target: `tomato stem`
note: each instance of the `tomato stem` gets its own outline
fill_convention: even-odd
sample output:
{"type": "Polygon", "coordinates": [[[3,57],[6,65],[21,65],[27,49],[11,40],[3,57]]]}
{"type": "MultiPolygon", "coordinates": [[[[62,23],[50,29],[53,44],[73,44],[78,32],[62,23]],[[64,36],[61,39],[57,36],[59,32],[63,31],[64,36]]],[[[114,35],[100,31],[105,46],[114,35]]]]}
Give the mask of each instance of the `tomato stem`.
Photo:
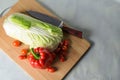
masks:
{"type": "Polygon", "coordinates": [[[30,51],[35,58],[35,59],[39,59],[40,57],[40,55],[35,54],[33,48],[31,48],[30,51]]]}

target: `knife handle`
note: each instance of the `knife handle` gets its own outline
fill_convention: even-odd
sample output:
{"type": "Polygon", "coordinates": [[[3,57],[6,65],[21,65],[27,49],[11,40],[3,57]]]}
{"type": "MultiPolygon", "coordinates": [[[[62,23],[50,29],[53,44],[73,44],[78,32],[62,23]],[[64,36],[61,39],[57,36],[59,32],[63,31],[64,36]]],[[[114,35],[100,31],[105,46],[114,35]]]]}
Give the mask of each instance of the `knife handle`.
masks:
{"type": "Polygon", "coordinates": [[[70,34],[71,34],[80,38],[82,38],[82,34],[83,35],[81,31],[70,28],[65,25],[64,24],[62,28],[63,30],[64,31],[70,34]]]}

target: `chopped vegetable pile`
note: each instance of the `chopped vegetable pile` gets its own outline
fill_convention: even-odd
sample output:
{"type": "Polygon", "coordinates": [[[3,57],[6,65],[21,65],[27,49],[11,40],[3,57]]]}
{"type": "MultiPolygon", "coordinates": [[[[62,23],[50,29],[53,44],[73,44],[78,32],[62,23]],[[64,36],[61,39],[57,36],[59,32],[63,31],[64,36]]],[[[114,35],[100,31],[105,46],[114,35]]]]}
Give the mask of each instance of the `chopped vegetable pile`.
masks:
{"type": "MultiPolygon", "coordinates": [[[[53,62],[55,62],[58,58],[59,61],[64,62],[66,59],[66,57],[69,45],[69,41],[67,40],[63,40],[55,50],[53,51],[52,52],[45,48],[40,47],[28,49],[22,49],[21,51],[21,55],[18,57],[22,60],[24,59],[28,59],[28,60],[32,67],[40,69],[47,69],[49,73],[50,72],[55,72],[56,70],[56,68],[52,66],[53,62]]],[[[14,46],[19,47],[17,46],[13,44],[14,46]]],[[[16,41],[15,39],[14,44],[16,41]]],[[[20,41],[19,43],[21,43],[20,41]]]]}

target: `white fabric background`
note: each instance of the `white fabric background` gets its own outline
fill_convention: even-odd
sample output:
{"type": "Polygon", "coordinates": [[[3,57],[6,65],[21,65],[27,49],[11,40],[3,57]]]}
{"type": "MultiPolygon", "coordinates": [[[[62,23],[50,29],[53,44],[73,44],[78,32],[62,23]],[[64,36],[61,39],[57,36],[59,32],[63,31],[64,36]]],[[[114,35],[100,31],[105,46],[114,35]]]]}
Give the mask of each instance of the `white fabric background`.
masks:
{"type": "MultiPolygon", "coordinates": [[[[37,0],[37,1],[42,3],[45,6],[52,11],[66,22],[72,26],[74,28],[84,31],[86,34],[86,39],[87,39],[91,42],[92,46],[90,49],[86,54],[71,71],[64,79],[65,80],[119,80],[120,78],[120,31],[120,0],[37,0]]],[[[31,80],[33,79],[24,72],[24,71],[2,52],[0,52],[0,79],[3,80],[31,80]]],[[[14,4],[18,0],[3,0],[5,1],[0,1],[0,12],[5,8],[9,6],[14,4]]]]}

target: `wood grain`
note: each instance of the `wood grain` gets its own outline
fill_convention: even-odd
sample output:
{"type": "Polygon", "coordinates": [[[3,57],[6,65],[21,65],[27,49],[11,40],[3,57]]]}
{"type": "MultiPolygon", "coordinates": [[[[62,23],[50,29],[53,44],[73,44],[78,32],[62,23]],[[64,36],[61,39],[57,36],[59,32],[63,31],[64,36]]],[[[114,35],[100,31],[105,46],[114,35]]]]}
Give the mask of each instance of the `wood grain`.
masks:
{"type": "Polygon", "coordinates": [[[20,50],[23,48],[29,47],[26,45],[22,45],[22,46],[17,48],[13,46],[12,46],[11,42],[12,43],[14,39],[6,35],[4,31],[2,26],[3,24],[4,19],[11,14],[17,12],[23,12],[27,10],[32,10],[44,13],[49,15],[52,16],[57,17],[41,5],[39,4],[34,0],[19,0],[10,10],[4,17],[0,18],[0,33],[1,31],[0,36],[0,48],[12,59],[22,68],[30,75],[32,76],[34,80],[62,80],[64,77],[72,68],[82,56],[83,56],[90,46],[90,44],[87,40],[78,38],[69,34],[66,34],[63,36],[71,40],[71,46],[68,54],[67,61],[66,61],[62,63],[63,62],[58,62],[53,65],[59,69],[54,73],[50,73],[45,70],[34,69],[28,62],[27,60],[22,60],[24,61],[19,60],[18,57],[20,54],[20,50]]]}

